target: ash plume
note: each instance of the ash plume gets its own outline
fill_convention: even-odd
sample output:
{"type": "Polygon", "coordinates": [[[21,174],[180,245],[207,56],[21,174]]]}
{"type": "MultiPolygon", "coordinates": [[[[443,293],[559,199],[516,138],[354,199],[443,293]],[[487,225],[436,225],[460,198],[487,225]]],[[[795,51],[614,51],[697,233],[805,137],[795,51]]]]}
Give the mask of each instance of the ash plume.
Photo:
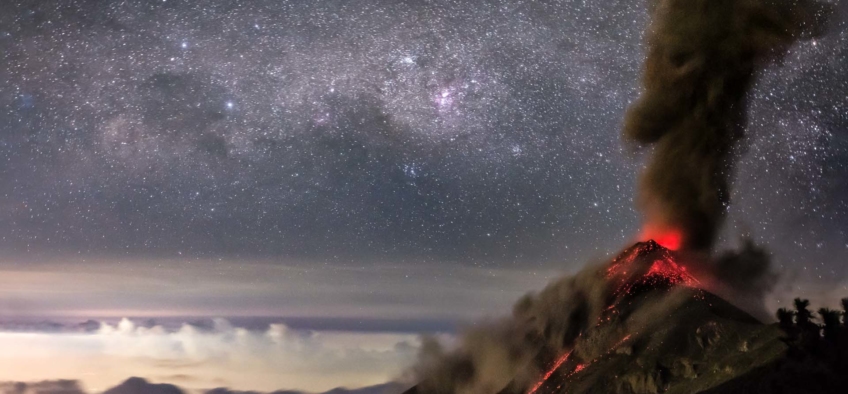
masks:
{"type": "Polygon", "coordinates": [[[811,0],[656,0],[651,3],[653,17],[647,36],[648,51],[643,76],[643,92],[637,102],[630,107],[626,115],[623,131],[625,139],[654,148],[648,165],[642,175],[638,203],[646,218],[644,238],[659,238],[663,232],[681,231],[684,249],[709,251],[724,217],[729,199],[734,148],[744,135],[747,94],[758,70],[773,61],[778,61],[795,41],[821,34],[828,6],[811,0]]]}

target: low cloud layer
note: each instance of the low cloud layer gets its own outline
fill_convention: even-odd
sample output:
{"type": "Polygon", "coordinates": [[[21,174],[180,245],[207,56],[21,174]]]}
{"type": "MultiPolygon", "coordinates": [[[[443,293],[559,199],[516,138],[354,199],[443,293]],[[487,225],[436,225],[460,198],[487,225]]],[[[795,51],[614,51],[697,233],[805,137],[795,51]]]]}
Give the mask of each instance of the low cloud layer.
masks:
{"type": "MultiPolygon", "coordinates": [[[[101,392],[131,376],[144,376],[152,381],[174,384],[187,389],[209,389],[215,387],[229,387],[236,390],[272,391],[282,389],[295,389],[318,392],[341,386],[360,387],[387,382],[398,377],[414,359],[420,344],[415,334],[320,332],[294,330],[282,324],[271,324],[266,330],[251,330],[234,326],[228,320],[216,319],[208,326],[185,324],[173,330],[160,325],[140,324],[124,318],[117,324],[102,323],[95,331],[61,332],[0,332],[0,381],[41,381],[63,379],[78,380],[80,387],[89,392],[101,392]]],[[[26,386],[21,393],[43,392],[26,386]]],[[[15,392],[7,388],[22,387],[6,385],[2,392],[15,392]]]]}
{"type": "MultiPolygon", "coordinates": [[[[57,380],[53,381],[29,382],[0,382],[0,394],[88,394],[82,387],[78,381],[72,380],[57,380]]],[[[175,385],[159,383],[152,383],[142,378],[132,377],[118,385],[103,392],[103,394],[185,394],[187,391],[175,385]]],[[[336,388],[322,394],[398,394],[409,388],[407,384],[396,382],[387,383],[354,389],[336,388]]],[[[217,388],[209,390],[199,390],[191,391],[199,394],[263,394],[255,391],[236,391],[226,388],[217,388]]],[[[299,391],[275,391],[267,394],[306,394],[299,391]]]]}
{"type": "Polygon", "coordinates": [[[34,382],[29,383],[21,382],[0,382],[0,393],[5,394],[86,394],[77,380],[59,380],[51,381],[34,382]]]}

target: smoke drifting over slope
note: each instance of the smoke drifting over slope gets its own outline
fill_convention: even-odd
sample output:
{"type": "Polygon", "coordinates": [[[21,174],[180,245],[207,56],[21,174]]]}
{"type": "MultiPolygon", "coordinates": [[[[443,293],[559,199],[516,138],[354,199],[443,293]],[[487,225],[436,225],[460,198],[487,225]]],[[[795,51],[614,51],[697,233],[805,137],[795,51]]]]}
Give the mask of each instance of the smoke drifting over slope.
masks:
{"type": "Polygon", "coordinates": [[[596,321],[605,307],[604,303],[609,292],[602,267],[593,267],[584,270],[574,277],[565,277],[551,284],[538,294],[527,295],[515,304],[511,318],[483,325],[465,332],[461,339],[460,350],[447,354],[435,341],[425,341],[421,349],[421,358],[416,372],[423,380],[415,393],[437,394],[494,393],[499,392],[513,380],[528,385],[542,373],[540,366],[534,365],[533,361],[543,350],[554,358],[559,350],[571,347],[581,332],[596,321]]]}
{"type": "Polygon", "coordinates": [[[798,39],[820,35],[827,9],[823,4],[808,0],[658,0],[653,3],[653,18],[648,35],[648,51],[643,79],[644,93],[628,111],[623,132],[626,139],[655,148],[641,181],[639,204],[646,217],[645,236],[655,238],[668,231],[683,231],[683,248],[709,250],[723,219],[729,199],[729,185],[733,164],[731,157],[735,146],[744,135],[746,96],[757,71],[769,62],[779,60],[789,46],[798,39]]]}
{"type": "MultiPolygon", "coordinates": [[[[510,318],[469,330],[463,337],[458,349],[451,353],[444,352],[435,342],[424,342],[417,372],[423,381],[409,394],[434,394],[551,393],[554,380],[572,378],[599,360],[606,360],[619,352],[639,352],[643,356],[656,357],[659,348],[644,345],[652,340],[657,330],[676,330],[677,340],[688,340],[696,329],[707,330],[717,323],[713,320],[723,316],[732,321],[731,325],[762,326],[755,319],[721,299],[700,289],[709,285],[690,274],[683,254],[671,251],[650,240],[633,246],[605,264],[589,266],[573,277],[565,277],[553,283],[537,294],[530,294],[517,302],[510,318]],[[635,351],[626,349],[636,345],[635,351]],[[549,389],[537,391],[543,386],[549,389]]],[[[727,257],[746,265],[747,253],[727,257]]],[[[716,272],[705,275],[718,277],[722,273],[716,272]]],[[[606,392],[630,392],[610,389],[606,392]]]]}

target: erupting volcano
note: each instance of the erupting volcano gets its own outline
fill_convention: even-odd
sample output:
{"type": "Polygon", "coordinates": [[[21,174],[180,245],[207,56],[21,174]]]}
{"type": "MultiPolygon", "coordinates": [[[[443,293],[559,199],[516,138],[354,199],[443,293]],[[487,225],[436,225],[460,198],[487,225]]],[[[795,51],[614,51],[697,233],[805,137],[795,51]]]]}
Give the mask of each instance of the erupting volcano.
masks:
{"type": "Polygon", "coordinates": [[[757,393],[794,393],[812,380],[821,380],[824,393],[844,382],[834,368],[811,369],[810,359],[796,359],[786,341],[787,333],[774,324],[765,324],[702,287],[704,281],[691,274],[681,255],[651,240],[631,246],[605,264],[587,269],[576,276],[552,284],[537,295],[518,302],[512,318],[479,331],[468,332],[459,351],[445,355],[427,371],[424,380],[406,394],[448,394],[471,393],[530,394],[595,393],[615,394],[650,393],[734,393],[732,387],[759,387],[757,393]],[[779,383],[785,374],[791,376],[795,383],[779,383]]]}
{"type": "MultiPolygon", "coordinates": [[[[673,251],[653,240],[638,243],[627,249],[611,261],[605,269],[605,276],[610,295],[608,303],[594,328],[599,330],[605,324],[616,322],[613,317],[632,305],[638,296],[647,292],[658,291],[669,291],[678,286],[684,286],[699,290],[692,295],[702,301],[706,294],[696,288],[701,282],[690,274],[685,266],[678,262],[679,257],[673,251]]],[[[526,394],[534,394],[544,387],[556,384],[555,390],[563,390],[567,382],[599,360],[612,354],[627,343],[634,335],[626,334],[599,356],[582,363],[577,363],[563,371],[563,364],[570,359],[575,349],[569,349],[546,371],[526,394]],[[551,379],[558,375],[558,379],[551,379]]],[[[577,340],[583,336],[582,332],[577,340]]]]}
{"type": "Polygon", "coordinates": [[[467,332],[455,352],[430,355],[419,365],[423,381],[409,392],[422,394],[659,393],[727,393],[754,384],[757,393],[800,392],[798,382],[819,381],[820,392],[830,393],[844,378],[836,372],[838,362],[824,366],[794,359],[784,339],[787,334],[775,325],[766,325],[708,290],[713,280],[740,304],[745,297],[761,297],[769,278],[768,254],[752,246],[714,258],[711,253],[730,201],[730,188],[736,143],[744,137],[746,98],[758,69],[781,57],[795,41],[819,34],[829,6],[812,0],[659,0],[651,2],[652,20],[648,32],[647,53],[641,96],[626,113],[622,132],[628,141],[653,148],[641,181],[638,202],[646,221],[639,242],[601,266],[589,266],[574,276],[559,279],[539,293],[526,296],[515,305],[511,318],[467,332]],[[792,382],[780,381],[791,375],[792,382]]]}

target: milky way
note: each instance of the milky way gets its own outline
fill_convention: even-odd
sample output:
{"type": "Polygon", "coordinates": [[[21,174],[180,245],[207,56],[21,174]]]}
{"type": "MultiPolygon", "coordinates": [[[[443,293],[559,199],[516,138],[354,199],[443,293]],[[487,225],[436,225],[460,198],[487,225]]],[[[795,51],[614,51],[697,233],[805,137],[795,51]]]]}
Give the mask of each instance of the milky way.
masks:
{"type": "MultiPolygon", "coordinates": [[[[5,4],[0,20],[0,186],[0,244],[9,252],[191,256],[256,255],[339,261],[393,259],[472,262],[482,264],[541,264],[606,252],[623,245],[636,231],[639,219],[632,202],[640,159],[618,139],[624,111],[637,95],[647,11],[642,1],[183,1],[139,2],[102,0],[53,2],[21,1],[5,4]]],[[[781,263],[825,277],[844,276],[848,243],[848,44],[845,3],[828,36],[794,47],[785,63],[767,70],[751,99],[750,132],[734,184],[727,239],[747,232],[773,246],[781,263]]]]}

